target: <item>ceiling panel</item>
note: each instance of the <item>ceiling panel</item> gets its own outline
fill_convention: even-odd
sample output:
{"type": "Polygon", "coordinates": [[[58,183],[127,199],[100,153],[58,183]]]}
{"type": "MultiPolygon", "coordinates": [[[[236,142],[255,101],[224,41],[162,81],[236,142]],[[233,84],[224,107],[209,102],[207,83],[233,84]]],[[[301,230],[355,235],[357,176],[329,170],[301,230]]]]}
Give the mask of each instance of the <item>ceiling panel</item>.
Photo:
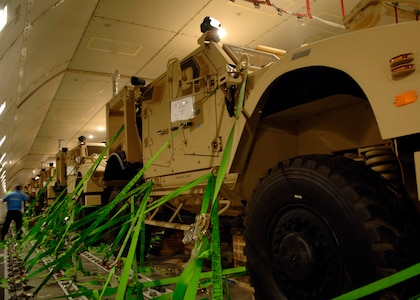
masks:
{"type": "Polygon", "coordinates": [[[90,70],[96,72],[110,75],[117,69],[121,75],[130,76],[134,75],[141,66],[145,65],[172,37],[174,33],[139,26],[118,21],[95,18],[92,22],[89,27],[88,33],[82,41],[77,53],[74,57],[70,67],[77,70],[90,70]],[[138,51],[134,54],[126,54],[116,51],[107,51],[108,49],[91,48],[89,42],[93,38],[107,40],[110,46],[113,42],[114,47],[121,45],[129,45],[133,49],[138,46],[138,51]]]}
{"type": "Polygon", "coordinates": [[[182,29],[189,20],[199,12],[207,8],[207,5],[213,1],[206,0],[196,0],[187,2],[183,0],[173,0],[169,1],[165,0],[142,1],[120,0],[118,2],[113,0],[105,0],[100,3],[94,16],[103,17],[109,19],[120,20],[124,22],[135,24],[145,27],[161,31],[167,31],[173,34],[182,29]]]}
{"type": "Polygon", "coordinates": [[[10,152],[11,156],[9,158],[12,163],[23,160],[31,150],[33,144],[37,137],[39,130],[43,123],[44,118],[48,111],[55,93],[54,87],[56,87],[61,80],[61,77],[56,77],[34,93],[31,98],[18,107],[12,107],[15,109],[13,121],[9,124],[13,129],[13,134],[8,137],[8,141],[11,141],[10,147],[12,147],[10,152]]]}
{"type": "Polygon", "coordinates": [[[59,150],[60,139],[55,138],[47,136],[38,136],[32,147],[31,151],[34,155],[35,154],[48,157],[51,156],[55,156],[55,155],[59,150]]]}
{"type": "MultiPolygon", "coordinates": [[[[103,141],[105,138],[105,132],[99,132],[99,127],[106,128],[104,110],[104,104],[97,102],[93,102],[57,99],[51,107],[50,112],[46,117],[42,126],[38,134],[43,139],[40,143],[36,144],[38,148],[45,144],[45,138],[48,138],[49,145],[62,139],[62,145],[70,148],[75,146],[77,143],[77,137],[81,135],[87,136],[92,134],[96,137],[95,141],[103,141]]],[[[50,151],[44,153],[52,154],[50,151]]],[[[57,150],[54,146],[53,151],[57,150]]]]}
{"type": "Polygon", "coordinates": [[[105,104],[104,99],[110,99],[112,96],[112,74],[97,74],[94,72],[89,72],[73,70],[68,70],[65,75],[56,96],[59,99],[100,102],[105,104]]]}
{"type": "Polygon", "coordinates": [[[102,107],[102,104],[97,102],[91,101],[60,99],[55,99],[54,103],[52,104],[50,113],[46,116],[45,121],[48,122],[55,122],[64,119],[67,121],[73,121],[78,122],[83,121],[90,118],[94,113],[102,107]]]}
{"type": "Polygon", "coordinates": [[[42,169],[40,168],[44,168],[48,167],[48,163],[50,162],[54,162],[56,156],[52,157],[46,157],[45,155],[41,154],[40,155],[36,154],[32,154],[27,156],[27,165],[34,166],[32,167],[25,167],[25,171],[26,169],[34,177],[40,173],[38,172],[42,169]]]}
{"type": "Polygon", "coordinates": [[[166,71],[166,65],[168,60],[175,57],[181,59],[193,51],[198,47],[197,40],[199,38],[183,35],[177,35],[163,48],[158,52],[148,61],[138,69],[134,75],[140,77],[147,79],[150,78],[156,78],[166,71]]]}
{"type": "Polygon", "coordinates": [[[8,22],[4,29],[0,33],[0,41],[1,39],[0,48],[0,58],[9,50],[11,46],[15,46],[16,42],[21,39],[21,34],[24,30],[26,14],[27,1],[2,1],[6,3],[0,6],[2,10],[7,3],[8,18],[8,22]]]}
{"type": "Polygon", "coordinates": [[[11,49],[4,56],[0,58],[0,70],[8,70],[0,75],[0,106],[3,101],[7,101],[7,109],[9,109],[15,101],[16,97],[16,89],[10,89],[11,86],[16,88],[18,80],[19,65],[20,59],[19,51],[20,49],[20,42],[18,41],[8,49],[11,49]]]}
{"type": "Polygon", "coordinates": [[[20,74],[21,82],[22,98],[24,98],[34,90],[49,80],[57,74],[66,69],[80,40],[80,37],[84,31],[85,27],[91,16],[94,6],[92,5],[93,1],[84,1],[79,3],[74,1],[66,1],[55,7],[48,9],[31,23],[29,23],[27,29],[23,35],[24,39],[21,54],[21,69],[20,74]],[[75,11],[71,15],[67,11],[75,11]]]}
{"type": "MultiPolygon", "coordinates": [[[[51,14],[52,10],[57,11],[59,6],[65,3],[65,1],[51,0],[43,0],[38,3],[36,3],[33,1],[24,1],[28,3],[28,4],[27,8],[29,13],[27,14],[27,18],[25,22],[28,24],[32,24],[34,22],[38,19],[43,17],[46,14],[51,14]]],[[[89,0],[85,1],[89,3],[89,0]]]]}

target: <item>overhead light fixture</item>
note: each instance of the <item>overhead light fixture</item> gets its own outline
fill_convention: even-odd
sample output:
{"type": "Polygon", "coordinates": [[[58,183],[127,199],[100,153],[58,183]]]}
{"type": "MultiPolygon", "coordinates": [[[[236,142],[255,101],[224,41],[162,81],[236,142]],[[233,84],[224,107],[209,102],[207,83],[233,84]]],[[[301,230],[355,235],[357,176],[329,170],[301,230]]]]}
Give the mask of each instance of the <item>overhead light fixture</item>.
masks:
{"type": "Polygon", "coordinates": [[[3,102],[0,106],[0,116],[2,114],[6,107],[6,102],[3,102]]]}
{"type": "Polygon", "coordinates": [[[4,153],[0,158],[0,163],[3,161],[6,155],[6,153],[4,153]]]}
{"type": "Polygon", "coordinates": [[[0,31],[2,31],[6,25],[8,20],[7,15],[8,15],[7,12],[7,5],[2,9],[0,11],[0,31]]]}
{"type": "Polygon", "coordinates": [[[4,142],[6,138],[6,136],[3,136],[0,140],[0,145],[1,147],[4,142]]]}

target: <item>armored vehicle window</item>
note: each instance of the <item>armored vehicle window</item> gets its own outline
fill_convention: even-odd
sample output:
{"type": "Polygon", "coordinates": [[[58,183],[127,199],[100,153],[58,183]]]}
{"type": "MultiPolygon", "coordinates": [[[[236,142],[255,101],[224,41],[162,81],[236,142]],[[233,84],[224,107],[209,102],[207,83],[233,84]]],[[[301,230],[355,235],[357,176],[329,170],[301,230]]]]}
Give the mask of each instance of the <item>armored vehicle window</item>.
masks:
{"type": "Polygon", "coordinates": [[[89,146],[87,147],[88,151],[88,156],[90,156],[94,154],[101,154],[105,147],[105,145],[103,146],[89,146]]]}
{"type": "Polygon", "coordinates": [[[184,70],[190,67],[193,71],[193,78],[198,78],[200,75],[200,68],[196,61],[195,61],[193,57],[191,57],[185,61],[181,63],[181,70],[184,70]]]}

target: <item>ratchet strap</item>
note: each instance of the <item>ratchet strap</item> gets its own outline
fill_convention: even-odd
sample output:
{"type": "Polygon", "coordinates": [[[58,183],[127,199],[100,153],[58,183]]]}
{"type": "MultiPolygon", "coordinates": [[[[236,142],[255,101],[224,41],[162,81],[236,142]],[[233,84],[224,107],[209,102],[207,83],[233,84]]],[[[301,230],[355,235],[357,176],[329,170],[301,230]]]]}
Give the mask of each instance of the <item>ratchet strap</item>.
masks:
{"type": "MultiPolygon", "coordinates": [[[[372,283],[346,293],[335,298],[332,300],[346,300],[359,299],[366,296],[382,290],[402,282],[414,277],[420,274],[420,263],[419,263],[412,266],[393,274],[389,276],[376,281],[372,283]]],[[[413,299],[419,299],[420,295],[416,295],[413,299]]]]}
{"type": "Polygon", "coordinates": [[[212,299],[223,299],[223,293],[222,270],[220,246],[220,236],[218,214],[218,195],[228,169],[232,147],[236,121],[239,117],[242,109],[245,93],[247,75],[245,74],[244,79],[239,93],[235,116],[235,121],[231,129],[224,151],[219,169],[218,169],[216,181],[213,189],[213,180],[209,179],[208,188],[210,185],[212,194],[206,190],[204,197],[201,211],[201,215],[208,210],[208,201],[207,197],[211,196],[211,211],[212,233],[211,243],[209,246],[207,237],[203,235],[201,244],[196,242],[195,248],[198,248],[198,255],[194,258],[194,249],[189,263],[180,277],[180,279],[176,286],[173,299],[175,300],[190,299],[194,299],[196,294],[203,258],[209,258],[209,254],[212,261],[212,299]]]}
{"type": "MultiPolygon", "coordinates": [[[[168,146],[187,123],[183,124],[177,130],[120,192],[111,202],[99,209],[89,221],[83,220],[73,220],[78,211],[74,200],[80,196],[87,181],[92,175],[112,144],[123,130],[123,125],[106,148],[77,185],[71,194],[66,195],[64,190],[43,215],[44,219],[40,219],[27,236],[29,238],[42,232],[42,238],[38,237],[37,241],[27,255],[26,259],[54,232],[60,236],[60,241],[51,247],[27,262],[31,267],[43,256],[57,256],[54,260],[40,269],[29,274],[26,278],[30,278],[44,271],[50,270],[42,282],[36,289],[34,293],[38,292],[60,268],[67,267],[73,256],[84,249],[87,242],[102,231],[119,221],[118,217],[110,216],[110,212],[123,200],[132,197],[131,206],[132,217],[124,226],[127,232],[117,257],[119,259],[130,238],[128,254],[124,261],[123,269],[116,292],[116,299],[125,299],[129,295],[137,294],[138,299],[142,298],[141,289],[147,285],[161,285],[166,280],[160,280],[149,283],[130,283],[131,270],[136,269],[135,262],[137,241],[144,233],[144,221],[146,214],[195,186],[207,181],[207,185],[204,195],[200,215],[197,216],[197,223],[204,224],[202,228],[211,224],[211,237],[203,229],[195,232],[200,236],[196,241],[190,260],[180,277],[170,278],[166,281],[176,280],[177,284],[172,295],[174,300],[191,299],[195,298],[200,279],[211,277],[213,299],[223,299],[223,277],[245,273],[245,267],[223,270],[221,263],[219,222],[218,217],[218,195],[228,170],[236,122],[242,110],[246,81],[246,73],[239,94],[235,117],[223,154],[220,166],[217,172],[217,177],[211,172],[172,192],[149,204],[148,200],[152,189],[152,182],[148,181],[133,189],[145,172],[168,146]],[[80,232],[69,247],[64,243],[73,229],[79,228],[83,223],[88,227],[80,232]],[[203,259],[212,259],[212,272],[201,273],[203,259]],[[70,216],[70,221],[58,228],[54,227],[59,223],[63,223],[63,216],[70,216]],[[138,209],[133,205],[135,198],[142,195],[142,200],[138,209]],[[102,225],[105,219],[110,217],[110,223],[102,225]]],[[[90,292],[99,300],[115,289],[108,287],[112,276],[115,275],[115,264],[111,269],[101,291],[95,290],[90,292]]],[[[116,215],[120,214],[128,204],[124,203],[116,215]]],[[[217,87],[207,95],[206,100],[216,92],[217,87]]],[[[169,299],[167,295],[163,295],[154,299],[169,299]]]]}

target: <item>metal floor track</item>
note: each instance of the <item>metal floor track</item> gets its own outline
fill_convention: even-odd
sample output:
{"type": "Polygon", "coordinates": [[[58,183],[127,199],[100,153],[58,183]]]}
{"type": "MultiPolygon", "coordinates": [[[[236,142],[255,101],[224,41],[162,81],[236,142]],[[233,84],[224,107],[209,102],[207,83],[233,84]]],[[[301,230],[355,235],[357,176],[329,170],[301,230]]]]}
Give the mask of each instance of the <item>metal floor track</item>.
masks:
{"type": "MultiPolygon", "coordinates": [[[[91,300],[84,296],[75,297],[70,295],[78,290],[78,286],[73,282],[64,278],[64,272],[57,271],[47,283],[40,290],[36,295],[33,295],[34,290],[40,285],[48,271],[41,272],[27,281],[21,279],[27,274],[22,260],[28,253],[20,253],[19,248],[17,243],[9,243],[0,250],[0,276],[7,279],[7,284],[2,284],[0,291],[0,300],[35,299],[51,299],[56,298],[76,300],[91,300]]],[[[109,266],[104,265],[101,254],[89,252],[82,252],[80,256],[83,266],[84,272],[77,275],[77,284],[84,284],[89,289],[101,289],[101,285],[95,286],[96,278],[101,277],[103,278],[109,275],[109,266]]],[[[147,274],[138,274],[138,280],[143,282],[181,275],[183,260],[176,257],[156,257],[147,259],[146,263],[152,272],[147,274]]],[[[234,280],[229,281],[229,293],[230,299],[250,300],[253,299],[253,289],[246,283],[234,280]]],[[[165,287],[147,288],[143,289],[143,295],[144,299],[152,299],[160,295],[172,292],[175,287],[173,284],[165,287]]],[[[197,299],[211,298],[211,288],[203,288],[197,292],[197,299]]],[[[31,272],[38,270],[50,262],[52,258],[44,257],[31,269],[31,272]]],[[[113,300],[116,296],[107,296],[101,299],[113,300]]],[[[119,283],[115,281],[110,284],[117,285],[119,283]]]]}

